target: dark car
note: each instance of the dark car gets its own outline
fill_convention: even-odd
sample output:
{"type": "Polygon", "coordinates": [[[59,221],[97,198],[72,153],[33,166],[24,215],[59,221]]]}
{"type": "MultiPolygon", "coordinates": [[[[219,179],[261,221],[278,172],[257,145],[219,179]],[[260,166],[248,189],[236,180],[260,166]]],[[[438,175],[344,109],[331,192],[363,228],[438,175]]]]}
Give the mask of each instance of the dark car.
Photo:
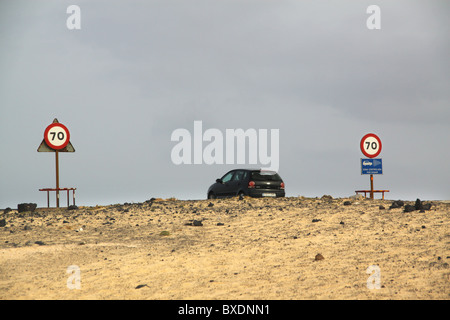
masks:
{"type": "Polygon", "coordinates": [[[242,169],[236,169],[228,172],[221,178],[216,180],[216,183],[210,186],[207,193],[208,199],[245,195],[253,197],[285,197],[284,183],[278,173],[273,171],[242,169]]]}

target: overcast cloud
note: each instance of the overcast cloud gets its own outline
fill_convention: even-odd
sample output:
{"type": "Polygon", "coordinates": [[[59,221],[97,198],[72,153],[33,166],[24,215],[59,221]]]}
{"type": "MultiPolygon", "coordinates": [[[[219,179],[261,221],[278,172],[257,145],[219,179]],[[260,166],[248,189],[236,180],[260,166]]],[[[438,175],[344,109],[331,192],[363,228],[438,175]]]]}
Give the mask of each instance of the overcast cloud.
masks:
{"type": "Polygon", "coordinates": [[[203,129],[280,129],[280,173],[286,184],[287,196],[351,196],[355,190],[369,188],[369,177],[361,174],[359,141],[366,133],[375,132],[382,140],[383,175],[375,176],[375,188],[389,189],[388,199],[450,199],[450,106],[449,29],[450,5],[448,1],[343,1],[267,0],[55,1],[27,1],[7,0],[0,3],[0,208],[16,207],[18,203],[33,202],[45,207],[46,196],[39,188],[55,186],[54,153],[37,153],[45,128],[56,118],[69,128],[75,152],[60,155],[60,187],[77,187],[77,205],[90,205],[145,201],[153,197],[187,199],[205,199],[208,186],[233,167],[256,167],[249,165],[174,165],[171,160],[171,150],[177,144],[169,139],[174,129],[185,128],[193,132],[194,120],[202,120],[203,129]],[[66,8],[73,3],[81,8],[81,30],[68,30],[66,8]],[[381,8],[381,30],[368,30],[366,8],[374,3],[381,8]]]}

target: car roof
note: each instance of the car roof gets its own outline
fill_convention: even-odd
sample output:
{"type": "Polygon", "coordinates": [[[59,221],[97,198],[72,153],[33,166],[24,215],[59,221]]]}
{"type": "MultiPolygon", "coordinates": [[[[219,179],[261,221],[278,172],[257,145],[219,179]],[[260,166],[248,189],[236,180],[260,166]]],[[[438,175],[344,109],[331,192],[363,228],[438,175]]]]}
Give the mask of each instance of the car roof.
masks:
{"type": "Polygon", "coordinates": [[[249,169],[240,168],[236,169],[233,169],[227,172],[237,171],[241,171],[258,172],[262,172],[260,171],[266,172],[270,172],[277,173],[276,171],[272,170],[256,169],[249,169]]]}

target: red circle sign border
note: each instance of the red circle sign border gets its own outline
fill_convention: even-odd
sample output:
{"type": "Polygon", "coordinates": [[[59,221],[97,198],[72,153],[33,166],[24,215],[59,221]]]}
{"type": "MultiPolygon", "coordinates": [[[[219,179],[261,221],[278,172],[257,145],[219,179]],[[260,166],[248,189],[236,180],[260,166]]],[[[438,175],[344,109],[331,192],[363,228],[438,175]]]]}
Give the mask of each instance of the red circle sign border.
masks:
{"type": "Polygon", "coordinates": [[[52,123],[45,129],[44,136],[45,141],[49,147],[55,150],[59,150],[65,148],[68,144],[70,140],[70,133],[66,126],[60,123],[52,123]],[[58,126],[60,127],[66,132],[67,138],[64,144],[57,146],[53,145],[48,139],[47,135],[51,128],[58,126]]]}
{"type": "Polygon", "coordinates": [[[370,158],[374,158],[378,156],[381,153],[382,145],[380,138],[376,135],[372,133],[368,133],[370,134],[366,134],[361,140],[360,144],[360,148],[362,152],[366,157],[370,158]],[[365,152],[364,147],[364,142],[366,138],[370,138],[368,137],[372,137],[374,138],[378,141],[379,145],[379,149],[378,150],[375,154],[371,155],[365,152]]]}

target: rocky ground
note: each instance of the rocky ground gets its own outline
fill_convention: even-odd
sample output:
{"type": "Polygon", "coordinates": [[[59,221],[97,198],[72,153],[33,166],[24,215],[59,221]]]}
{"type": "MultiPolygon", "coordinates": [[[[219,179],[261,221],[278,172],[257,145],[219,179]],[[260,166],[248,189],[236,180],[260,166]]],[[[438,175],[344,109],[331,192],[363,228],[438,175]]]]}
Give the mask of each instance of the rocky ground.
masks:
{"type": "Polygon", "coordinates": [[[121,204],[105,206],[51,209],[41,208],[31,211],[4,210],[0,215],[0,299],[284,299],[450,299],[450,204],[438,201],[420,203],[387,200],[349,199],[334,199],[328,195],[321,198],[296,197],[273,199],[238,198],[190,201],[171,199],[153,199],[143,203],[121,204]]]}

